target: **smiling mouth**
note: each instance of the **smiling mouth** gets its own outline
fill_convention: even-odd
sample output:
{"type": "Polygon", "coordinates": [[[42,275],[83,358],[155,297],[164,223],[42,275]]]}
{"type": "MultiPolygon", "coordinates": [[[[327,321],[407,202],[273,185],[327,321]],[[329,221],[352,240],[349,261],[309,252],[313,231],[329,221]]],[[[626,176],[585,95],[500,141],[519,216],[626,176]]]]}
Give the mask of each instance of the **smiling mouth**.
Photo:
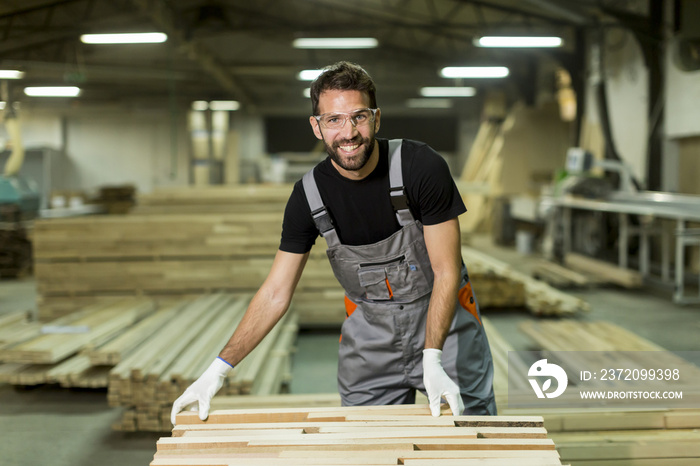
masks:
{"type": "Polygon", "coordinates": [[[350,144],[342,144],[338,145],[338,147],[342,152],[349,153],[356,151],[356,150],[362,145],[358,143],[354,143],[350,144]]]}

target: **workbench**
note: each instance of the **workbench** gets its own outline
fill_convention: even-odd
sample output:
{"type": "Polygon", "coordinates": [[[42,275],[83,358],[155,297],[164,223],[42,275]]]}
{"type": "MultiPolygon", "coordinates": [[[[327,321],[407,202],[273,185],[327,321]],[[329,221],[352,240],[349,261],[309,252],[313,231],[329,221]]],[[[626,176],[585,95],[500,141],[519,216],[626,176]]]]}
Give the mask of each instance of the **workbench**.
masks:
{"type": "Polygon", "coordinates": [[[689,246],[700,246],[700,228],[689,228],[689,222],[700,222],[700,196],[686,195],[648,191],[634,193],[618,192],[612,193],[606,200],[580,198],[571,196],[556,197],[547,195],[541,199],[541,208],[555,207],[562,225],[564,254],[572,250],[572,210],[585,210],[619,214],[618,265],[622,268],[627,268],[629,263],[629,238],[634,235],[640,235],[640,247],[638,260],[640,273],[646,278],[650,276],[650,237],[657,234],[661,239],[661,281],[675,284],[673,301],[680,304],[700,304],[700,289],[697,296],[687,295],[685,291],[685,249],[689,246]],[[656,219],[663,219],[675,221],[675,270],[673,281],[671,277],[670,236],[666,230],[658,227],[656,219]],[[639,227],[630,226],[630,218],[632,215],[640,217],[639,227]]]}

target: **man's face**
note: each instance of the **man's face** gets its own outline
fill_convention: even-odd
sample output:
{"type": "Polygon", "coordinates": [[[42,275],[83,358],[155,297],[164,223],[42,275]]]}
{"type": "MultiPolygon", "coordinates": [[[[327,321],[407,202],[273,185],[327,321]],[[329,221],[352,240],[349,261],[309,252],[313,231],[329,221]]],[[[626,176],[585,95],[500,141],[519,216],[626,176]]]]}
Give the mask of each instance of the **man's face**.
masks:
{"type": "MultiPolygon", "coordinates": [[[[367,163],[375,147],[375,134],[379,127],[380,112],[378,110],[373,120],[363,124],[359,121],[356,125],[348,118],[340,129],[324,128],[314,117],[310,118],[311,125],[317,138],[323,141],[327,152],[335,164],[344,170],[355,172],[360,171],[367,163]]],[[[326,90],[319,95],[319,115],[332,114],[339,114],[341,118],[357,110],[369,107],[369,98],[365,93],[357,91],[326,90]]]]}

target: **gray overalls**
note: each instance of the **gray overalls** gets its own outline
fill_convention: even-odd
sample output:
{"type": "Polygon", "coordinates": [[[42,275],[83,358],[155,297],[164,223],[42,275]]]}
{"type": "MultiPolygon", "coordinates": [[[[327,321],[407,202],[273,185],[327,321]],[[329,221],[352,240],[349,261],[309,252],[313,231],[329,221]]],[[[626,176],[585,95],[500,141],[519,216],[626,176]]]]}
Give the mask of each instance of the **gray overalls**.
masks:
{"type": "MultiPolygon", "coordinates": [[[[425,393],[423,381],[422,354],[425,342],[426,319],[434,278],[423,235],[423,227],[410,213],[404,189],[401,164],[401,140],[389,140],[390,195],[401,229],[388,238],[373,244],[354,246],[341,244],[320,196],[312,170],[303,176],[303,185],[315,223],[328,245],[327,254],[336,277],[346,292],[346,308],[348,316],[342,327],[339,351],[338,384],[343,405],[381,405],[414,403],[416,388],[425,393]]],[[[442,364],[447,374],[459,385],[466,414],[497,414],[493,391],[493,367],[489,344],[480,319],[479,309],[466,270],[463,265],[459,297],[450,331],[443,347],[442,364]]]]}

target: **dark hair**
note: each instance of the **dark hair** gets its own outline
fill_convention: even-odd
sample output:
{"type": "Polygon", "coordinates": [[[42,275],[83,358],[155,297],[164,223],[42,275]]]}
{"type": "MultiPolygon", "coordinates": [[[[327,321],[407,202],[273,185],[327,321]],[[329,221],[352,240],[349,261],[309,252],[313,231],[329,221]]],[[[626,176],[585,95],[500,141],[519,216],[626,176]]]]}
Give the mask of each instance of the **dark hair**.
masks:
{"type": "Polygon", "coordinates": [[[311,83],[310,93],[313,115],[318,115],[318,107],[319,97],[322,92],[328,90],[354,90],[364,92],[369,96],[370,104],[370,108],[377,108],[376,99],[376,90],[375,85],[370,75],[359,65],[345,61],[341,61],[325,68],[321,74],[311,83]]]}

